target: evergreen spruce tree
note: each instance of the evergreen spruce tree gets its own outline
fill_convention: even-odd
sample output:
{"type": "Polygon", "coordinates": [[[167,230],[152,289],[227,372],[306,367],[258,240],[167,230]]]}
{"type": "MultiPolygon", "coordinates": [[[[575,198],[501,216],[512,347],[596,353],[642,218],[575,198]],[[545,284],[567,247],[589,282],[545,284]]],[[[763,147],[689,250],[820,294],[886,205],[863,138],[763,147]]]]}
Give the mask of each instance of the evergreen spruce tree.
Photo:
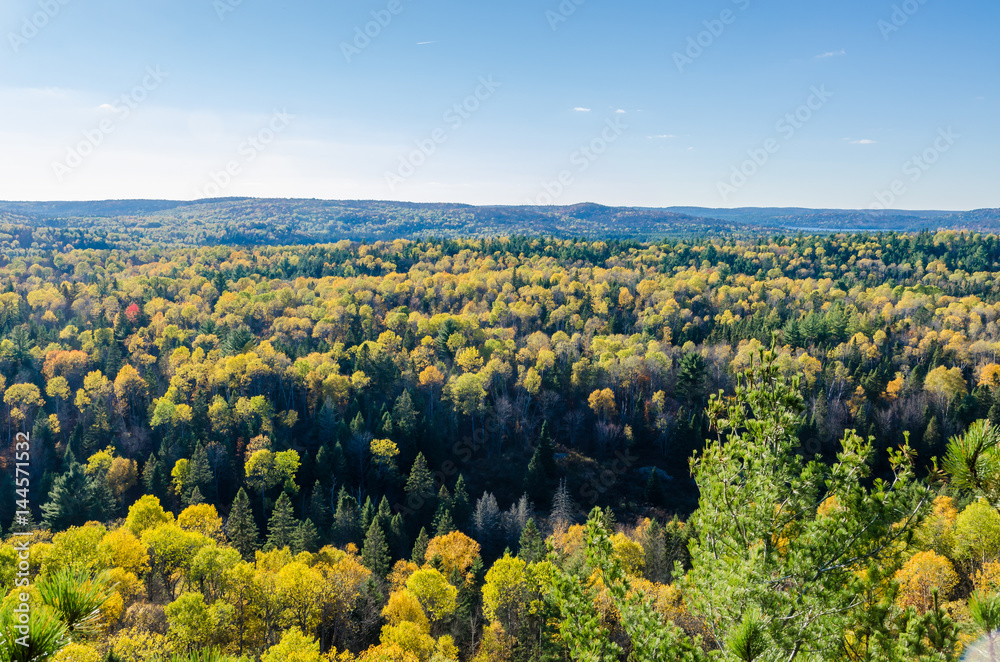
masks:
{"type": "Polygon", "coordinates": [[[198,486],[194,486],[187,500],[187,504],[188,506],[201,504],[206,502],[198,486]]]}
{"type": "Polygon", "coordinates": [[[320,537],[316,527],[308,517],[296,527],[292,538],[291,547],[293,554],[298,554],[302,552],[309,552],[313,553],[318,550],[320,537]]]}
{"type": "Polygon", "coordinates": [[[936,416],[932,416],[922,436],[922,442],[919,450],[921,457],[928,457],[940,455],[941,453],[937,452],[939,445],[942,445],[943,437],[941,431],[941,427],[936,416]]]}
{"type": "Polygon", "coordinates": [[[542,423],[539,440],[539,444],[536,450],[538,452],[542,470],[548,478],[554,477],[556,473],[555,454],[553,441],[549,432],[548,421],[542,423]]]}
{"type": "Polygon", "coordinates": [[[417,415],[409,392],[404,390],[394,404],[392,415],[396,429],[408,436],[413,430],[416,424],[417,415]]]}
{"type": "Polygon", "coordinates": [[[338,441],[335,445],[332,454],[331,461],[330,461],[334,478],[335,477],[343,477],[347,471],[347,463],[345,454],[341,443],[338,441]]]}
{"type": "Polygon", "coordinates": [[[434,478],[429,469],[423,453],[418,453],[411,468],[405,487],[407,497],[407,505],[416,504],[422,505],[434,496],[434,478]]]}
{"type": "Polygon", "coordinates": [[[273,512],[268,524],[268,533],[266,549],[279,549],[291,546],[297,525],[291,501],[286,493],[282,492],[277,501],[273,512]]]}
{"type": "Polygon", "coordinates": [[[471,514],[471,504],[469,495],[466,488],[464,477],[461,473],[457,480],[453,491],[450,508],[454,515],[456,524],[460,527],[466,524],[471,514]]]}
{"type": "Polygon", "coordinates": [[[360,529],[366,532],[375,518],[376,514],[375,508],[369,495],[366,499],[359,512],[359,519],[360,529]]]}
{"type": "Polygon", "coordinates": [[[319,479],[317,479],[314,484],[310,497],[308,507],[308,517],[315,525],[319,531],[324,531],[331,525],[331,517],[330,510],[326,501],[326,491],[319,479]]]}
{"type": "Polygon", "coordinates": [[[152,453],[144,466],[142,477],[143,485],[148,493],[157,496],[162,496],[164,491],[165,481],[162,461],[158,459],[156,454],[152,453]]]}
{"type": "Polygon", "coordinates": [[[385,531],[389,529],[392,514],[391,507],[387,498],[383,496],[379,504],[378,510],[376,515],[376,519],[385,531]]]}
{"type": "Polygon", "coordinates": [[[359,411],[356,416],[352,421],[350,425],[350,430],[352,435],[357,436],[361,435],[365,432],[366,428],[364,419],[360,411],[359,411]]]}
{"type": "Polygon", "coordinates": [[[70,454],[71,462],[67,471],[54,480],[46,502],[41,508],[44,524],[55,533],[73,526],[80,526],[91,520],[94,508],[93,484],[85,474],[83,468],[70,454]]]}
{"type": "Polygon", "coordinates": [[[240,488],[234,500],[230,514],[226,524],[226,534],[233,546],[245,560],[250,560],[254,557],[254,553],[258,547],[258,530],[254,520],[249,498],[243,488],[240,488]]]}
{"type": "Polygon", "coordinates": [[[377,521],[373,521],[368,529],[363,546],[361,555],[363,565],[375,575],[384,579],[389,572],[391,561],[388,545],[384,531],[377,521]]]}
{"type": "Polygon", "coordinates": [[[141,477],[142,483],[147,493],[154,493],[156,484],[157,457],[155,453],[151,453],[143,466],[141,477]]]}
{"type": "Polygon", "coordinates": [[[214,477],[208,459],[207,452],[203,445],[199,442],[193,454],[189,464],[189,475],[186,483],[191,486],[192,490],[197,488],[202,495],[214,496],[214,477]]]}
{"type": "Polygon", "coordinates": [[[524,490],[534,502],[543,502],[549,499],[547,483],[547,478],[543,466],[543,461],[541,457],[541,447],[539,446],[535,451],[529,463],[526,475],[524,481],[524,490]]]}
{"type": "Polygon", "coordinates": [[[32,531],[38,528],[38,526],[34,519],[34,515],[29,508],[26,515],[19,516],[15,515],[8,532],[12,534],[17,533],[24,533],[32,531]]]}
{"type": "Polygon", "coordinates": [[[427,528],[421,527],[420,531],[415,541],[411,557],[411,560],[418,565],[424,565],[426,553],[430,539],[426,529],[427,528]]]}
{"type": "Polygon", "coordinates": [[[320,447],[315,456],[315,468],[316,478],[325,485],[329,485],[333,476],[333,471],[332,456],[325,445],[320,447]]]}
{"type": "Polygon", "coordinates": [[[443,507],[449,509],[449,510],[453,508],[453,499],[446,486],[442,485],[438,491],[436,499],[436,506],[435,513],[443,507]]]}
{"type": "Polygon", "coordinates": [[[360,542],[359,510],[356,499],[348,494],[346,489],[342,487],[338,495],[338,502],[333,525],[334,539],[337,544],[343,545],[360,542]]]}
{"type": "Polygon", "coordinates": [[[529,519],[522,531],[519,542],[519,550],[517,556],[527,563],[532,563],[540,561],[544,559],[546,554],[546,548],[545,543],[533,519],[529,519]]]}
{"type": "Polygon", "coordinates": [[[116,376],[121,368],[122,358],[121,350],[116,342],[112,342],[107,350],[105,358],[105,374],[112,376],[116,376]]]}
{"type": "MultiPolygon", "coordinates": [[[[468,581],[455,569],[448,578],[452,585],[459,587],[456,599],[456,608],[454,616],[457,622],[467,623],[474,619],[481,605],[482,598],[480,588],[484,572],[484,565],[481,557],[477,556],[474,560],[469,572],[473,581],[468,581]]],[[[461,628],[459,641],[466,644],[471,642],[472,637],[467,628],[461,628]]]]}
{"type": "Polygon", "coordinates": [[[803,346],[803,337],[797,320],[793,317],[786,323],[782,330],[783,332],[783,344],[796,348],[803,346]]]}
{"type": "Polygon", "coordinates": [[[380,433],[386,437],[390,437],[393,433],[393,423],[391,415],[387,410],[382,417],[379,425],[380,433]]]}
{"type": "Polygon", "coordinates": [[[435,531],[435,537],[446,535],[456,530],[450,511],[446,508],[439,510],[432,525],[435,531]]]}
{"type": "Polygon", "coordinates": [[[390,519],[389,532],[390,543],[394,558],[404,558],[408,549],[410,549],[410,542],[406,534],[404,527],[403,519],[401,513],[397,513],[390,519]]]}
{"type": "Polygon", "coordinates": [[[702,402],[707,392],[707,364],[701,354],[690,352],[682,356],[679,363],[675,389],[677,398],[694,408],[700,411],[702,402]]]}

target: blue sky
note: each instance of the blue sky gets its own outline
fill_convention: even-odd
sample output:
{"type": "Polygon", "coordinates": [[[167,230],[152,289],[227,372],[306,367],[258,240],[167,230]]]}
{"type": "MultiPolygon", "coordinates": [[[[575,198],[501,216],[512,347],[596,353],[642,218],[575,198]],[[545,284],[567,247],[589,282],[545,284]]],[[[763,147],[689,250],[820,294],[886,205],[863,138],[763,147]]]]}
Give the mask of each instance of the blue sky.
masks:
{"type": "Polygon", "coordinates": [[[781,206],[929,209],[998,207],[1000,43],[995,38],[1000,6],[984,0],[658,0],[507,0],[500,2],[405,0],[300,1],[226,0],[8,0],[0,5],[0,199],[200,198],[214,195],[384,199],[502,204],[595,202],[620,205],[781,206]]]}

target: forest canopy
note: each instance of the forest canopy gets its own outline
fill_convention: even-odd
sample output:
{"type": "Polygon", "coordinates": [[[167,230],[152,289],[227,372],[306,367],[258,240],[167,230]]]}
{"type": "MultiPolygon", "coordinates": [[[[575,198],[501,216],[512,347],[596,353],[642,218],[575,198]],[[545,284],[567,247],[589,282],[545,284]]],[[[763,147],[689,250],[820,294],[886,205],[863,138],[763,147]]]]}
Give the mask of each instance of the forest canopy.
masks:
{"type": "Polygon", "coordinates": [[[201,654],[252,660],[476,661],[567,660],[951,660],[1000,624],[1000,237],[962,232],[586,240],[524,237],[372,241],[280,246],[158,244],[142,234],[100,239],[89,231],[12,225],[0,239],[1,524],[0,577],[7,599],[0,608],[1,659],[156,661],[201,654]],[[13,645],[19,541],[29,540],[34,659],[13,645]],[[20,522],[15,457],[25,435],[30,439],[30,517],[20,522]]]}

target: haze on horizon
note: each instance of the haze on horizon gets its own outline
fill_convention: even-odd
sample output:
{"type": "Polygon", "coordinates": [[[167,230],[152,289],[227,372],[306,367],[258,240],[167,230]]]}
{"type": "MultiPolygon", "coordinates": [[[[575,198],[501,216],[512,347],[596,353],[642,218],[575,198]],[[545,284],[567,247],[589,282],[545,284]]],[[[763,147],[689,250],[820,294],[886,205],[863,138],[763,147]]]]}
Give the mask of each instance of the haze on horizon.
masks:
{"type": "Polygon", "coordinates": [[[237,196],[565,205],[587,201],[632,206],[874,208],[963,210],[996,206],[998,45],[993,34],[1000,8],[983,0],[889,0],[812,3],[715,0],[706,3],[602,2],[595,0],[514,0],[501,4],[369,0],[336,6],[311,0],[284,7],[258,0],[176,0],[135,4],[117,0],[11,0],[0,7],[0,200],[188,199],[237,196]]]}

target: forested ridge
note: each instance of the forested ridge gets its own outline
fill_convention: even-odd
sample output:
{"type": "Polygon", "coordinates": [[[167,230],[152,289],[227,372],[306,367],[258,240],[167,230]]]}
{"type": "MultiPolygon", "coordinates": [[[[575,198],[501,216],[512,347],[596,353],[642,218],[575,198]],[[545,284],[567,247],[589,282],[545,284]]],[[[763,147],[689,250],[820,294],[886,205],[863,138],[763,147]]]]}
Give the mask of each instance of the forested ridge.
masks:
{"type": "Polygon", "coordinates": [[[0,236],[1,523],[6,537],[0,548],[0,660],[114,661],[211,660],[414,662],[568,660],[955,660],[990,649],[1000,616],[1000,236],[965,232],[689,237],[650,242],[526,237],[373,241],[281,246],[218,245],[199,234],[163,244],[147,234],[32,226],[15,217],[0,236]],[[14,483],[20,432],[30,438],[28,497],[14,483]],[[27,589],[31,605],[31,647],[18,646],[16,607],[27,589]],[[17,584],[23,544],[29,546],[30,590],[17,584]],[[14,517],[28,504],[28,523],[14,517]]]}
{"type": "Polygon", "coordinates": [[[455,239],[525,235],[598,240],[611,238],[654,241],[667,237],[720,237],[773,235],[780,232],[853,231],[913,232],[942,229],[1000,232],[1000,209],[982,209],[963,212],[931,211],[806,209],[800,208],[747,208],[721,209],[690,207],[653,208],[608,206],[591,203],[564,205],[481,206],[447,203],[418,203],[370,200],[220,198],[189,201],[151,200],[119,200],[59,202],[0,202],[0,223],[17,226],[0,230],[18,236],[22,247],[38,241],[40,245],[66,231],[78,235],[76,247],[123,247],[157,244],[275,246],[332,242],[345,238],[364,241],[441,238],[455,239]]]}

